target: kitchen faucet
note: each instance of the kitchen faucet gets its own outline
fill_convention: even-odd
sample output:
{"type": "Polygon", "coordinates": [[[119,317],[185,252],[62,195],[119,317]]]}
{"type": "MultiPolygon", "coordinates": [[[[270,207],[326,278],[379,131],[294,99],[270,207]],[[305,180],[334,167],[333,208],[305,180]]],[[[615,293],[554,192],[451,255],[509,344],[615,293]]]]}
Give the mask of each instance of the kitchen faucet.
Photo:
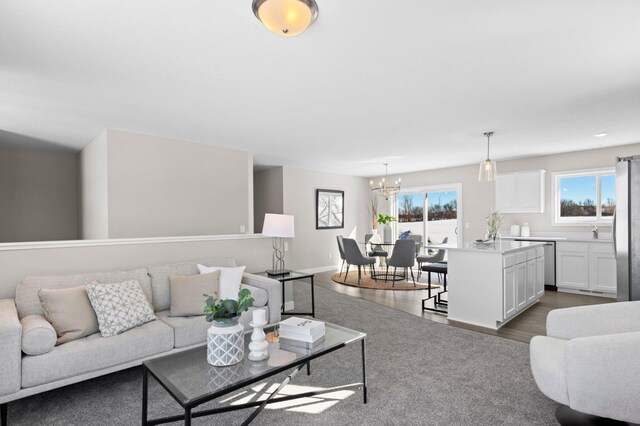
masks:
{"type": "Polygon", "coordinates": [[[598,239],[598,228],[597,226],[593,224],[592,226],[593,228],[592,233],[593,235],[593,239],[598,239]]]}

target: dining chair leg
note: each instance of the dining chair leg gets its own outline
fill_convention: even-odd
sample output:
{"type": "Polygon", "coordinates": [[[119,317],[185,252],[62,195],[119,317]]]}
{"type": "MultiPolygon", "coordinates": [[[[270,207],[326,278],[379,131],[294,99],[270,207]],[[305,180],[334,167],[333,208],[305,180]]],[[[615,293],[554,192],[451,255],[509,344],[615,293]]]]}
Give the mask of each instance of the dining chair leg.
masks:
{"type": "Polygon", "coordinates": [[[388,279],[389,267],[387,263],[386,267],[385,282],[386,283],[388,279]]]}
{"type": "Polygon", "coordinates": [[[411,267],[410,272],[411,270],[411,275],[413,282],[415,288],[416,286],[415,278],[413,273],[413,269],[411,267]]]}
{"type": "Polygon", "coordinates": [[[392,287],[395,287],[395,279],[396,275],[397,267],[394,266],[394,269],[392,281],[392,287]]]}
{"type": "Polygon", "coordinates": [[[361,265],[358,265],[358,285],[360,285],[361,277],[361,265]]]}
{"type": "Polygon", "coordinates": [[[349,269],[350,265],[351,264],[347,263],[347,266],[344,279],[345,279],[345,283],[347,282],[349,269]]]}

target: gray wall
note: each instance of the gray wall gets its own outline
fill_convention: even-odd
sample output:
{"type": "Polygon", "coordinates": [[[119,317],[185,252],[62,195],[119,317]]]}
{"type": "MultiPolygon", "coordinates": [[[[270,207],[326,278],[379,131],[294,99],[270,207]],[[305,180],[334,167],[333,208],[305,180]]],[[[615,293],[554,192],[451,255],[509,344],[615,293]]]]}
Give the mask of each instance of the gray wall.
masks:
{"type": "MultiPolygon", "coordinates": [[[[108,129],[106,133],[108,205],[108,238],[121,238],[202,235],[239,234],[241,226],[245,226],[246,232],[250,232],[253,226],[252,171],[252,156],[249,152],[108,129]]],[[[87,155],[82,157],[92,161],[83,166],[83,170],[92,167],[94,161],[104,161],[87,155]]],[[[100,185],[96,188],[86,188],[83,192],[97,191],[100,195],[104,189],[100,185]]],[[[88,217],[84,220],[102,222],[104,217],[99,213],[98,219],[88,217]]],[[[84,213],[90,213],[90,208],[84,208],[84,213]]],[[[102,195],[98,203],[102,206],[102,195]]]]}
{"type": "Polygon", "coordinates": [[[39,274],[69,274],[85,272],[124,270],[161,263],[186,261],[214,257],[235,257],[238,265],[247,265],[247,272],[262,271],[271,265],[271,238],[253,238],[251,239],[235,239],[214,241],[168,242],[120,243],[116,245],[92,245],[77,247],[65,247],[3,250],[0,246],[0,263],[2,270],[0,277],[0,298],[14,297],[16,286],[24,276],[39,274]]]}
{"type": "Polygon", "coordinates": [[[270,169],[254,172],[253,182],[254,192],[254,232],[261,234],[264,220],[264,215],[268,213],[283,214],[283,167],[274,167],[270,169]]]}
{"type": "MultiPolygon", "coordinates": [[[[538,214],[505,214],[501,233],[507,233],[511,224],[522,224],[528,221],[532,232],[585,232],[590,230],[590,226],[553,226],[553,188],[552,173],[559,172],[610,167],[615,168],[615,157],[640,154],[640,144],[622,146],[535,157],[497,162],[498,173],[505,173],[543,169],[547,171],[545,186],[545,212],[538,214]]],[[[478,164],[459,167],[418,172],[390,176],[390,181],[400,177],[404,188],[456,183],[462,183],[463,218],[470,228],[464,230],[464,240],[470,240],[482,237],[486,230],[484,218],[491,210],[495,209],[495,184],[478,182],[478,173],[479,159],[478,164]]],[[[610,232],[612,228],[604,226],[600,228],[604,232],[610,232]]]]}
{"type": "Polygon", "coordinates": [[[336,238],[337,234],[348,236],[354,231],[357,241],[363,241],[365,236],[372,224],[368,218],[367,207],[370,197],[370,191],[367,178],[358,177],[313,171],[289,167],[283,167],[283,176],[284,213],[295,215],[295,237],[291,241],[291,247],[286,256],[291,265],[297,269],[318,268],[338,265],[340,261],[336,238]],[[315,222],[316,216],[316,189],[332,189],[345,191],[344,209],[345,215],[345,229],[316,230],[315,222]]]}
{"type": "Polygon", "coordinates": [[[82,234],[81,239],[109,239],[108,226],[108,178],[107,155],[107,132],[104,131],[92,142],[83,149],[80,154],[80,172],[81,220],[82,234]]]}
{"type": "Polygon", "coordinates": [[[0,242],[15,242],[61,240],[73,240],[79,237],[78,217],[79,213],[78,188],[78,158],[76,154],[59,153],[12,148],[0,148],[0,242]]]}

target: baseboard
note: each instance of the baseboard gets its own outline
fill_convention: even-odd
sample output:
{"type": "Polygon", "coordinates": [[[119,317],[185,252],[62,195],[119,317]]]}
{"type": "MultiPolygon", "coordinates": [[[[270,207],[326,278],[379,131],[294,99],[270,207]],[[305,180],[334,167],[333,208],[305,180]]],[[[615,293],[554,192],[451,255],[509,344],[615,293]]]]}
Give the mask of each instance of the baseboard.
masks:
{"type": "Polygon", "coordinates": [[[294,301],[288,301],[284,303],[285,311],[285,312],[294,310],[294,301]]]}
{"type": "Polygon", "coordinates": [[[340,267],[337,265],[328,265],[330,266],[325,266],[313,268],[303,269],[297,270],[297,271],[305,273],[314,273],[312,274],[324,272],[333,271],[337,270],[340,267]]]}
{"type": "Polygon", "coordinates": [[[579,294],[581,295],[601,297],[608,298],[617,298],[616,294],[599,291],[584,290],[580,289],[561,288],[559,287],[556,291],[563,293],[579,294]]]}

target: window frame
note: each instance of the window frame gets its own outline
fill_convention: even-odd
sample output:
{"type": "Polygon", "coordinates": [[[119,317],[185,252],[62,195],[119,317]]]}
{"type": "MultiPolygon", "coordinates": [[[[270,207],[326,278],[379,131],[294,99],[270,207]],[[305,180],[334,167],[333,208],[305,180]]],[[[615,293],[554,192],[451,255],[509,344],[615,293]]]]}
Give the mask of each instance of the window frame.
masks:
{"type": "Polygon", "coordinates": [[[616,173],[615,168],[601,168],[597,169],[581,170],[575,171],[557,172],[552,174],[554,200],[553,209],[553,226],[580,226],[603,225],[611,225],[613,222],[613,216],[602,216],[601,180],[602,176],[611,175],[615,176],[616,173]],[[560,181],[564,178],[596,176],[596,195],[595,199],[596,207],[596,217],[570,217],[564,218],[560,216],[561,210],[560,202],[561,198],[560,181]]]}

